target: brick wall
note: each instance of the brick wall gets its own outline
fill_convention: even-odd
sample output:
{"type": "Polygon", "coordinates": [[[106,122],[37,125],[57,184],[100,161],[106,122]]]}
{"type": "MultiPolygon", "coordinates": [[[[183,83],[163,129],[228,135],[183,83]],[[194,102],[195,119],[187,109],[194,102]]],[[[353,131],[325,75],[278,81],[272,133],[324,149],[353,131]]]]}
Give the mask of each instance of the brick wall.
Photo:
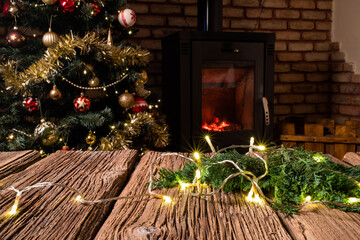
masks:
{"type": "MultiPolygon", "coordinates": [[[[270,32],[276,33],[275,82],[275,121],[281,121],[290,116],[304,116],[307,121],[313,121],[318,118],[330,117],[331,113],[336,107],[331,108],[331,94],[337,92],[346,93],[344,87],[339,87],[345,80],[343,71],[352,71],[351,65],[345,63],[343,54],[339,50],[338,44],[332,43],[330,38],[331,34],[332,0],[223,0],[223,31],[247,31],[270,32]],[[332,77],[333,67],[337,71],[339,80],[334,79],[337,75],[332,77]],[[341,84],[331,84],[331,79],[341,84]]],[[[150,87],[156,92],[160,92],[161,80],[161,38],[176,31],[187,29],[196,29],[196,17],[197,13],[196,0],[128,0],[127,7],[132,8],[137,14],[137,26],[140,30],[136,40],[153,53],[153,60],[148,70],[150,74],[150,87]]],[[[339,101],[346,101],[340,94],[335,98],[339,101]]],[[[345,112],[346,108],[340,106],[339,111],[345,112]]],[[[360,103],[360,96],[356,99],[360,103]]]]}

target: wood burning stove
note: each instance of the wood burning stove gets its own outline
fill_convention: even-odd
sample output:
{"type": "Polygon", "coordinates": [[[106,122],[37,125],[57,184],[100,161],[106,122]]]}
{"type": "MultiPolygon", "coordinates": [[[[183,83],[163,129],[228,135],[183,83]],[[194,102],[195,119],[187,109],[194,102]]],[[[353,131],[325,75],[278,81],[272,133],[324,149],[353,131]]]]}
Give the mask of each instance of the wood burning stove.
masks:
{"type": "MultiPolygon", "coordinates": [[[[189,150],[190,146],[198,145],[198,139],[208,132],[213,136],[213,144],[219,146],[226,146],[234,144],[248,144],[251,136],[262,139],[269,140],[273,133],[273,123],[272,119],[273,101],[274,33],[218,32],[199,32],[179,32],[164,38],[162,42],[163,54],[163,100],[164,110],[170,127],[173,150],[189,150]]],[[[206,15],[211,12],[211,6],[199,8],[208,10],[198,15],[206,19],[217,19],[220,17],[210,18],[206,15]]],[[[199,20],[199,25],[206,21],[199,20]]],[[[221,1],[205,1],[209,3],[221,1]]],[[[212,23],[216,27],[220,24],[212,23]]]]}

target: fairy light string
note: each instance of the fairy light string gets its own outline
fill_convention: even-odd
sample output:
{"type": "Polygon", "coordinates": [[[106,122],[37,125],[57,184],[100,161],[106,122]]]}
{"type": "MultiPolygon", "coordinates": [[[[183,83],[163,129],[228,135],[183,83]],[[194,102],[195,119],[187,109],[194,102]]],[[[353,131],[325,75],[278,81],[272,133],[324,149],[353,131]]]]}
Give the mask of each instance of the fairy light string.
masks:
{"type": "MultiPolygon", "coordinates": [[[[159,194],[153,191],[154,171],[154,167],[158,166],[158,162],[166,156],[174,156],[182,158],[193,163],[195,163],[201,167],[201,153],[194,153],[193,158],[187,157],[178,153],[162,153],[151,162],[149,172],[149,179],[148,192],[143,194],[128,196],[121,196],[95,200],[87,200],[80,191],[67,185],[53,182],[42,182],[26,187],[21,190],[16,189],[15,187],[11,186],[1,191],[0,192],[5,192],[12,191],[16,192],[15,200],[11,208],[1,216],[14,216],[18,211],[19,206],[22,194],[32,189],[54,186],[69,190],[76,194],[75,201],[85,205],[101,204],[102,203],[124,199],[131,199],[147,197],[152,197],[161,199],[164,203],[171,204],[172,200],[170,196],[159,194]]],[[[179,181],[180,190],[186,190],[186,188],[193,188],[197,189],[197,192],[190,191],[190,194],[194,197],[202,197],[211,196],[219,192],[229,180],[240,175],[244,176],[248,180],[253,184],[246,198],[247,201],[260,203],[261,205],[265,199],[268,203],[285,206],[277,203],[265,196],[258,184],[259,180],[265,177],[269,172],[266,160],[259,154],[253,151],[255,149],[260,150],[260,149],[264,150],[263,146],[254,145],[253,137],[250,141],[250,145],[235,145],[218,150],[210,159],[215,155],[228,149],[241,147],[245,148],[249,148],[247,155],[258,158],[264,163],[265,168],[265,172],[261,175],[257,177],[252,172],[241,169],[234,161],[226,159],[215,163],[209,163],[210,165],[223,164],[231,164],[238,170],[224,179],[219,187],[208,193],[202,193],[201,176],[201,168],[196,170],[193,183],[186,183],[179,181]]],[[[345,201],[351,204],[351,205],[343,203],[320,200],[311,201],[311,196],[307,196],[301,205],[295,206],[293,207],[301,209],[310,204],[329,204],[341,207],[354,208],[360,207],[360,198],[356,198],[352,197],[344,200],[345,201]]]]}

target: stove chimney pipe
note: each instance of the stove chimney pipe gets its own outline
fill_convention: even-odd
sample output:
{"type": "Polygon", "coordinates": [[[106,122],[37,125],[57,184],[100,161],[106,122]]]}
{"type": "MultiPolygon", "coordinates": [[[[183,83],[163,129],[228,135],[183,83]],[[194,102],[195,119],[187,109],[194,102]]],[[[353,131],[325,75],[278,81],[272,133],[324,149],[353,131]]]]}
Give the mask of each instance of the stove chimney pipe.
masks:
{"type": "Polygon", "coordinates": [[[221,32],[222,30],[222,0],[198,0],[197,6],[198,12],[198,29],[199,31],[210,32],[221,32]]]}

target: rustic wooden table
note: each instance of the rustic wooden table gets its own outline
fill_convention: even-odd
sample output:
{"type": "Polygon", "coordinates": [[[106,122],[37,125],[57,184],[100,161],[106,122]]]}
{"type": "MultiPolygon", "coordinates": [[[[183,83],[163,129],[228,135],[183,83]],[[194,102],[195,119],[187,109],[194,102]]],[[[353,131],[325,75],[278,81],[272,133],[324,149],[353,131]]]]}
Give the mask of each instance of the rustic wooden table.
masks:
{"type": "MultiPolygon", "coordinates": [[[[160,199],[150,198],[146,196],[134,199],[125,199],[94,205],[83,205],[73,200],[77,196],[72,191],[55,186],[30,189],[22,195],[17,215],[10,218],[3,217],[0,222],[0,239],[159,239],[308,239],[325,240],[336,239],[360,239],[360,214],[343,212],[320,205],[310,205],[299,214],[289,217],[275,211],[270,206],[244,202],[244,196],[238,193],[227,193],[221,192],[207,199],[191,197],[188,193],[179,192],[178,188],[157,190],[158,194],[164,194],[173,197],[173,204],[164,204],[160,199]]],[[[39,182],[57,182],[78,189],[86,199],[91,200],[120,196],[146,194],[149,177],[149,166],[154,159],[162,153],[150,152],[140,159],[135,150],[104,152],[59,151],[43,159],[36,152],[30,151],[0,153],[0,174],[1,190],[13,185],[17,190],[39,182]]],[[[13,205],[16,193],[7,191],[0,194],[0,214],[5,213],[13,205]]],[[[183,167],[183,159],[176,156],[166,156],[160,162],[160,166],[175,169],[183,167]]],[[[343,159],[344,164],[360,165],[360,158],[358,154],[348,152],[343,159]]]]}

